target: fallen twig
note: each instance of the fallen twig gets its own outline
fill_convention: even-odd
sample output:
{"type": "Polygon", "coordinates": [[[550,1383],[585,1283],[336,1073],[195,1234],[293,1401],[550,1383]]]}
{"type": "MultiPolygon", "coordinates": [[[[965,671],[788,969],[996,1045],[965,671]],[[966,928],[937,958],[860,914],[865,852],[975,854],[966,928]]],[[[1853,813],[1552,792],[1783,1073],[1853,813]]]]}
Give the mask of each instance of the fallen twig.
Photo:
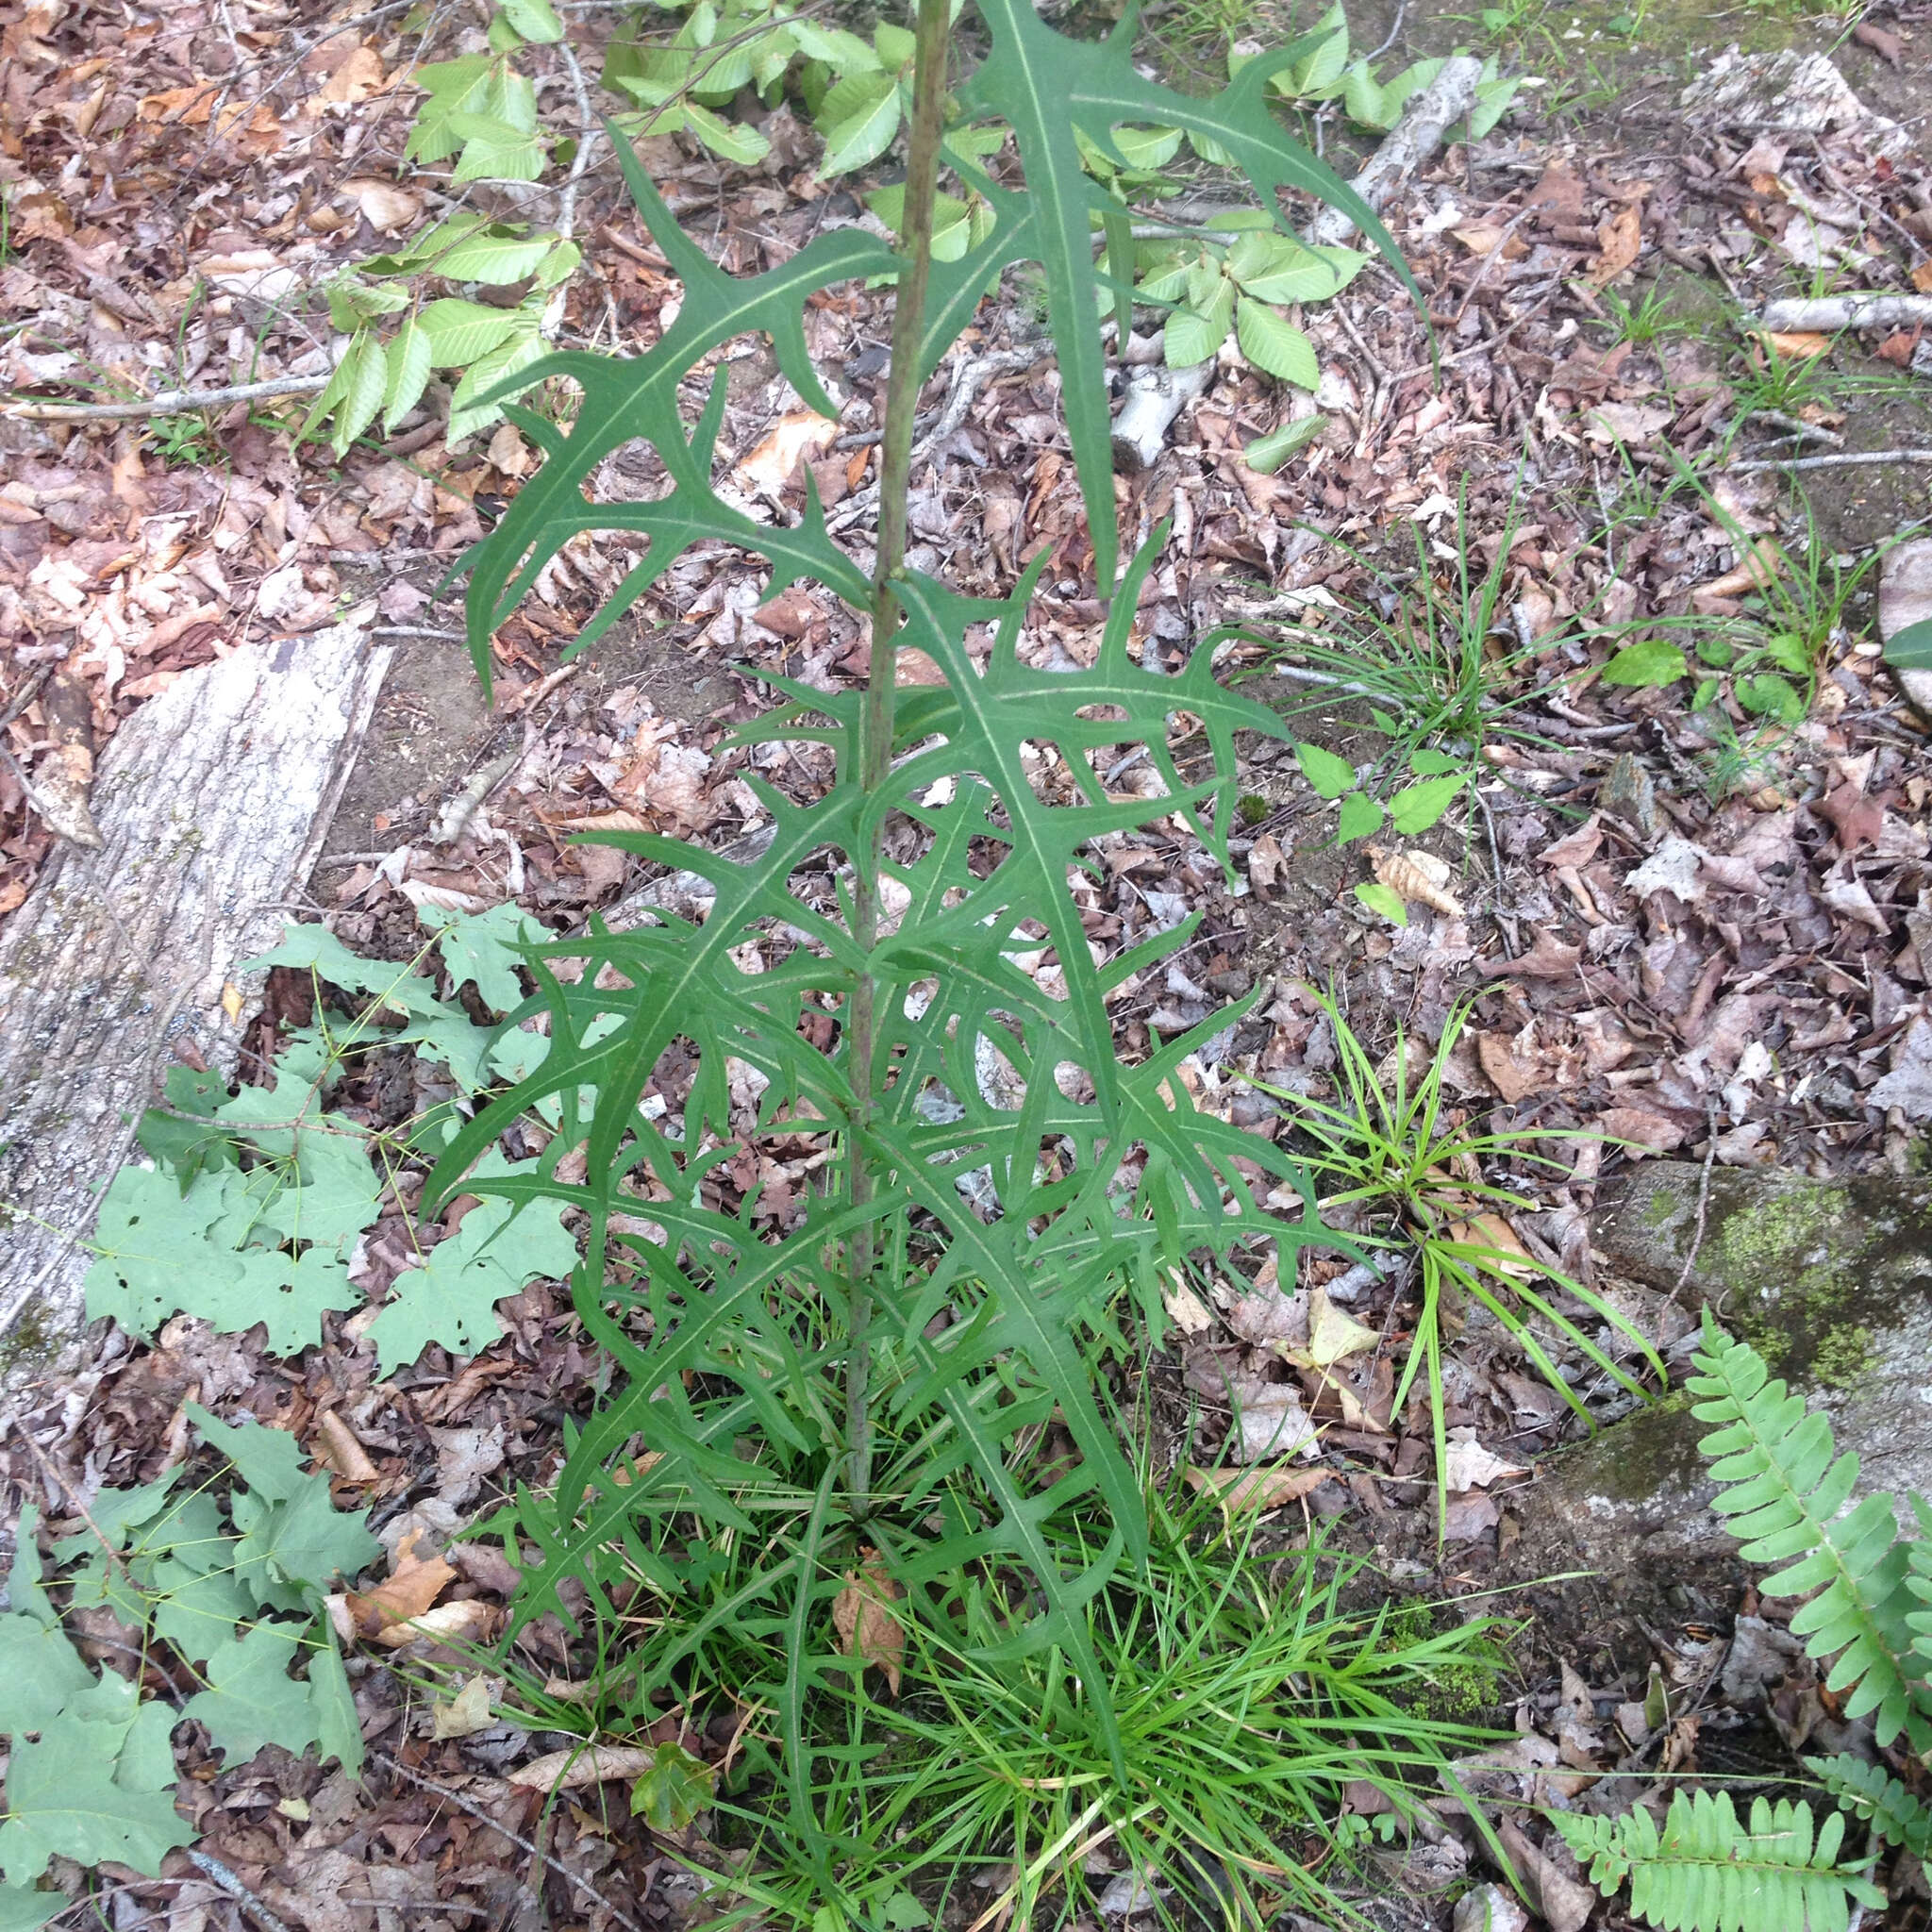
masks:
{"type": "Polygon", "coordinates": [[[75,422],[140,419],[180,414],[263,398],[311,393],[325,389],[335,373],[331,370],[311,375],[287,376],[208,391],[174,391],[151,397],[108,404],[0,402],[0,409],[14,420],[75,422]]]}
{"type": "MultiPolygon", "coordinates": [[[[1448,127],[1472,110],[1482,63],[1468,55],[1449,58],[1434,80],[1417,97],[1365,166],[1355,176],[1350,185],[1371,208],[1379,210],[1402,181],[1436,150],[1448,127]]],[[[1327,207],[1308,225],[1305,238],[1313,245],[1336,245],[1345,242],[1358,225],[1347,210],[1327,207]]]]}
{"type": "Polygon", "coordinates": [[[1932,296],[1870,292],[1822,298],[1789,298],[1767,302],[1761,317],[1762,327],[1774,333],[1827,332],[1851,328],[1901,327],[1932,324],[1932,296]]]}
{"type": "Polygon", "coordinates": [[[187,1853],[188,1859],[222,1890],[236,1902],[242,1910],[267,1932],[291,1932],[287,1924],[223,1862],[201,1851],[191,1848],[187,1853]]]}
{"type": "Polygon", "coordinates": [[[1751,459],[1731,464],[1731,471],[1738,474],[1767,471],[1801,471],[1893,463],[1932,464],[1932,448],[1837,453],[1815,456],[1751,459]]]}
{"type": "Polygon", "coordinates": [[[611,1920],[628,1932],[643,1932],[638,1923],[600,1892],[586,1878],[528,1840],[509,1829],[483,1807],[451,1789],[426,1777],[380,1752],[370,1753],[374,1760],[475,1818],[530,1857],[541,1861],[608,1914],[611,1920]]]}

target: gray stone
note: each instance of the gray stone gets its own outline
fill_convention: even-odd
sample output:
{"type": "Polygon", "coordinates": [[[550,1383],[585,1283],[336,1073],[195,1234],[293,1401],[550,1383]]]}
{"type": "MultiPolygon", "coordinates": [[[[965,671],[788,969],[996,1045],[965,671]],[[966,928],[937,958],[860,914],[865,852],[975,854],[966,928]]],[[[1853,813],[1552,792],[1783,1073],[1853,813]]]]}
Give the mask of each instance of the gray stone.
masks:
{"type": "MultiPolygon", "coordinates": [[[[1839,1448],[1860,1456],[1859,1493],[1887,1490],[1901,1500],[1912,1489],[1932,1495],[1932,1183],[1872,1175],[1827,1183],[1790,1172],[1715,1169],[1710,1175],[1703,1234],[1682,1291],[1689,1300],[1709,1304],[1729,1332],[1757,1347],[1771,1369],[1829,1414],[1839,1448]]],[[[1525,1581],[1583,1570],[1591,1577],[1557,1586],[1545,1611],[1611,1641],[1644,1619],[1674,1624],[1733,1610],[1745,1573],[1708,1503],[1713,1492],[1696,1445],[1707,1430],[1683,1391],[1545,1462],[1520,1504],[1520,1529],[1504,1557],[1504,1574],[1525,1581]]],[[[1591,1234],[1604,1272],[1668,1292],[1676,1289],[1693,1247],[1702,1169],[1690,1163],[1644,1162],[1603,1206],[1591,1234]]]]}

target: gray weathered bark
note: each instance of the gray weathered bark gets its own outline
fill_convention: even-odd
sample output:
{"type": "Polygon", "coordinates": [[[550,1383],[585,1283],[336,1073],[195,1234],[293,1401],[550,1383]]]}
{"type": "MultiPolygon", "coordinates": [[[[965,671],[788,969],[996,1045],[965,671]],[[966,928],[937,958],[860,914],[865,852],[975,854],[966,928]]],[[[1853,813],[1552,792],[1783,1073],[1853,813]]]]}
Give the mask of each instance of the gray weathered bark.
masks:
{"type": "Polygon", "coordinates": [[[81,1285],[100,1191],[128,1153],[135,1124],[175,1046],[190,1042],[210,1065],[231,1065],[241,1037],[240,1006],[231,1016],[222,1001],[239,960],[275,942],[291,889],[307,877],[371,716],[391,652],[368,643],[366,620],[299,638],[255,644],[185,675],[126,722],[103,758],[92,803],[102,849],[64,848],[0,934],[0,1219],[7,1260],[0,1274],[0,1324],[7,1395],[15,1397],[39,1374],[77,1365],[85,1319],[81,1285]]]}
{"type": "MultiPolygon", "coordinates": [[[[1859,1493],[1932,1491],[1932,1183],[1873,1175],[1831,1183],[1776,1170],[1714,1170],[1700,1241],[1695,1240],[1702,1171],[1693,1164],[1646,1161],[1607,1204],[1591,1233],[1606,1272],[1671,1291],[1696,1246],[1684,1291],[1689,1304],[1707,1303],[1729,1332],[1757,1347],[1771,1368],[1829,1415],[1839,1447],[1860,1456],[1859,1493]]],[[[1535,1484],[1519,1497],[1521,1531],[1505,1558],[1506,1574],[1524,1580],[1582,1569],[1596,1574],[1570,1591],[1572,1615],[1610,1621],[1728,1612],[1746,1574],[1708,1504],[1712,1493],[1696,1443],[1707,1431],[1682,1392],[1541,1465],[1535,1484]]]]}

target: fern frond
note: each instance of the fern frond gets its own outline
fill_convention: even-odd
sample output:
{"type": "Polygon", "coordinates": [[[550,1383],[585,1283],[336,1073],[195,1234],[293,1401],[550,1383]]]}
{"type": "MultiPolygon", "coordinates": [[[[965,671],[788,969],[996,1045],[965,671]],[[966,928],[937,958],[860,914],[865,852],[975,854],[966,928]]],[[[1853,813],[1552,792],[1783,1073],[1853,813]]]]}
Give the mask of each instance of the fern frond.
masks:
{"type": "Polygon", "coordinates": [[[1908,1611],[1904,1620],[1916,1638],[1915,1667],[1921,1676],[1932,1676],[1932,1507],[1923,1495],[1913,1492],[1908,1499],[1923,1534],[1907,1542],[1905,1586],[1909,1594],[1927,1607],[1908,1611]]]}
{"type": "Polygon", "coordinates": [[[1698,1444],[1721,1491],[1711,1505],[1741,1543],[1744,1561],[1782,1567],[1758,1586],[1765,1596],[1814,1595],[1792,1617],[1790,1626],[1815,1659],[1833,1658],[1827,1688],[1845,1695],[1848,1719],[1873,1714],[1881,1747],[1906,1731],[1914,1749],[1932,1747],[1932,1701],[1913,1652],[1906,1546],[1898,1540],[1892,1498],[1874,1493],[1841,1514],[1858,1477],[1857,1455],[1837,1456],[1829,1420],[1769,1374],[1757,1351],[1725,1336],[1706,1309],[1703,1342],[1690,1384],[1699,1420],[1722,1424],[1698,1444]]]}
{"type": "Polygon", "coordinates": [[[1888,1843],[1903,1846],[1923,1859],[1932,1853],[1932,1808],[1882,1766],[1844,1753],[1829,1758],[1810,1757],[1803,1760],[1840,1806],[1870,1824],[1874,1832],[1888,1843]]]}
{"type": "Polygon", "coordinates": [[[1666,1932],[1846,1932],[1851,1903],[1881,1907],[1886,1895],[1858,1871],[1837,1863],[1845,1821],[1835,1812],[1815,1831],[1807,1804],[1754,1798],[1748,1831],[1740,1822],[1728,1793],[1674,1793],[1661,1833],[1650,1813],[1640,1805],[1619,1819],[1556,1813],[1555,1824],[1601,1892],[1611,1895],[1628,1880],[1632,1910],[1641,1920],[1666,1932]]]}

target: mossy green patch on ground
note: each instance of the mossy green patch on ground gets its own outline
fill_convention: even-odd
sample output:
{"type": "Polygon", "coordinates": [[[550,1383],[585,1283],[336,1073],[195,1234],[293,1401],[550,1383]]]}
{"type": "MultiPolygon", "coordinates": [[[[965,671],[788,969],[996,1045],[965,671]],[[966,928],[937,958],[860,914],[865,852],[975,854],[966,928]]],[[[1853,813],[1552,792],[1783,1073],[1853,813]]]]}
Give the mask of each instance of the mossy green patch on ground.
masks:
{"type": "Polygon", "coordinates": [[[1692,1400],[1687,1391],[1678,1391],[1653,1406],[1646,1413],[1642,1428],[1622,1428],[1598,1437],[1592,1462],[1607,1498],[1614,1503],[1638,1506],[1662,1493],[1681,1493],[1702,1481],[1704,1466],[1696,1446],[1704,1429],[1691,1413],[1692,1400]]]}

